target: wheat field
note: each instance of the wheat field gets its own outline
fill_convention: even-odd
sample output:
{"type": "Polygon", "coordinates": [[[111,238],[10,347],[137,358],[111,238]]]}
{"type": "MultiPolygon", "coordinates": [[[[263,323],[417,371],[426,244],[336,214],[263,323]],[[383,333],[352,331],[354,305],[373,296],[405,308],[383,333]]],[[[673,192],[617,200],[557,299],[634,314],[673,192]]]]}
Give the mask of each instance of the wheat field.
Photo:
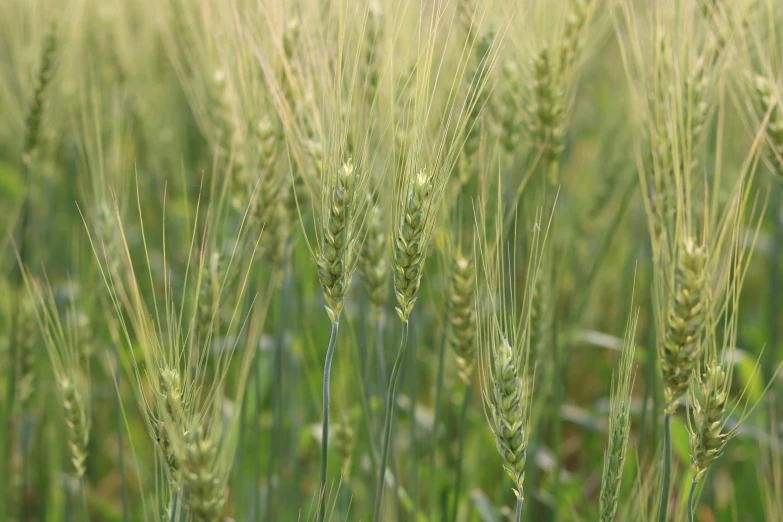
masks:
{"type": "Polygon", "coordinates": [[[2,0],[0,9],[0,522],[220,522],[296,521],[501,522],[506,521],[783,522],[783,374],[783,39],[783,3],[766,0],[2,0]]]}

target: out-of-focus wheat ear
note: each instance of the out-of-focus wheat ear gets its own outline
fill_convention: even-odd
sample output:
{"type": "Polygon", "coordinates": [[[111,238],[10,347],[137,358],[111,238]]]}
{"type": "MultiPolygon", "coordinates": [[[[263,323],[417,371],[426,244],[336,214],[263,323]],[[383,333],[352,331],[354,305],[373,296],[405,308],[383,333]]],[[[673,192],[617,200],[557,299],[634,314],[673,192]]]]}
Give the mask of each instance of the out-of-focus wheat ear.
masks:
{"type": "Polygon", "coordinates": [[[483,80],[487,72],[487,61],[495,36],[494,30],[486,29],[476,43],[474,50],[475,55],[474,59],[476,63],[474,74],[467,77],[469,91],[475,91],[477,95],[469,92],[467,99],[474,101],[469,107],[464,126],[466,135],[464,141],[459,168],[460,182],[463,184],[475,174],[475,161],[479,149],[482,126],[482,110],[487,99],[488,91],[482,88],[483,80]]]}
{"type": "Polygon", "coordinates": [[[521,87],[521,80],[519,68],[516,62],[512,60],[507,60],[504,65],[501,74],[502,78],[501,85],[502,92],[501,97],[501,103],[494,105],[499,113],[498,117],[500,124],[501,131],[500,140],[505,152],[509,154],[515,150],[522,130],[522,117],[519,104],[517,100],[521,87]]]}
{"type": "Polygon", "coordinates": [[[661,369],[664,383],[665,411],[671,415],[676,411],[679,401],[687,391],[701,354],[699,337],[704,327],[708,296],[707,262],[709,257],[705,245],[698,245],[691,237],[685,237],[678,246],[676,257],[676,263],[672,293],[669,299],[665,330],[665,336],[660,348],[661,354],[661,369]]]}
{"type": "Polygon", "coordinates": [[[430,198],[432,191],[432,184],[426,170],[422,170],[413,179],[409,189],[394,245],[394,280],[395,292],[399,306],[396,310],[401,321],[407,322],[417,299],[417,294],[421,280],[424,259],[427,247],[425,233],[425,227],[428,215],[432,211],[430,198]]]}
{"type": "Polygon", "coordinates": [[[569,0],[569,7],[564,24],[562,39],[560,43],[560,60],[559,67],[563,75],[567,74],[573,67],[583,43],[583,32],[586,26],[593,2],[593,0],[569,0]]]}
{"type": "Polygon", "coordinates": [[[563,98],[561,90],[557,84],[551,60],[548,44],[544,41],[533,62],[532,106],[530,108],[530,130],[533,143],[539,152],[541,160],[548,173],[550,182],[556,184],[558,165],[563,148],[564,123],[563,98]]]}
{"type": "Polygon", "coordinates": [[[630,413],[632,385],[633,362],[635,350],[635,335],[638,322],[638,311],[630,315],[626,330],[623,343],[619,372],[612,380],[612,393],[610,402],[609,439],[604,457],[604,464],[600,496],[600,522],[612,522],[616,516],[627,447],[631,424],[630,413]]]}
{"type": "Polygon", "coordinates": [[[324,226],[321,252],[317,254],[318,273],[325,299],[327,314],[334,325],[338,322],[343,306],[343,300],[350,282],[348,279],[351,262],[349,258],[352,238],[349,237],[349,216],[356,176],[353,164],[350,159],[341,167],[336,179],[335,185],[331,190],[330,204],[324,226]]]}
{"type": "Polygon", "coordinates": [[[77,476],[80,480],[86,472],[85,463],[87,456],[87,447],[89,440],[90,421],[80,392],[72,379],[65,377],[59,381],[59,389],[65,413],[65,420],[68,433],[67,439],[72,463],[77,476]]]}
{"type": "Polygon", "coordinates": [[[58,46],[58,39],[59,25],[56,19],[50,22],[47,32],[33,91],[32,97],[29,103],[25,124],[25,132],[23,148],[23,160],[25,164],[31,160],[37,148],[40,138],[40,130],[47,90],[51,82],[58,46]]]}
{"type": "Polygon", "coordinates": [[[768,78],[758,75],[755,79],[754,85],[758,105],[760,109],[762,118],[767,118],[766,130],[767,140],[769,148],[769,158],[774,174],[783,182],[783,112],[777,99],[774,90],[772,82],[768,78]]]}
{"type": "Polygon", "coordinates": [[[379,73],[380,67],[380,58],[382,55],[383,24],[383,12],[379,2],[373,1],[369,3],[367,21],[365,30],[364,55],[364,66],[366,70],[365,91],[365,98],[370,105],[372,105],[377,96],[380,77],[379,73]]]}
{"type": "Polygon", "coordinates": [[[25,411],[28,403],[35,390],[35,367],[40,339],[36,334],[34,302],[28,295],[20,295],[21,301],[19,309],[19,323],[16,340],[18,364],[18,379],[16,383],[16,397],[20,410],[25,411]]]}
{"type": "Polygon", "coordinates": [[[376,308],[381,309],[387,301],[389,287],[389,273],[390,267],[388,261],[389,246],[387,239],[387,229],[383,221],[382,212],[379,205],[372,204],[365,220],[366,231],[358,263],[358,270],[361,282],[371,301],[376,308]]]}
{"type": "Polygon", "coordinates": [[[457,251],[451,264],[447,294],[447,305],[448,339],[455,353],[459,376],[465,385],[469,385],[473,377],[473,370],[475,362],[477,321],[475,305],[475,266],[471,257],[465,257],[457,251]]]}
{"type": "Polygon", "coordinates": [[[253,214],[263,228],[260,245],[265,255],[273,265],[278,267],[282,264],[288,232],[287,226],[288,221],[285,217],[284,198],[280,196],[283,194],[284,180],[278,168],[278,152],[281,145],[280,132],[268,118],[264,118],[252,129],[253,137],[257,144],[257,162],[260,184],[253,207],[253,214]]]}
{"type": "Polygon", "coordinates": [[[336,453],[344,464],[342,477],[344,481],[349,481],[351,477],[350,472],[350,466],[351,458],[353,454],[355,445],[355,433],[348,419],[343,419],[334,426],[331,438],[333,448],[336,453]]]}

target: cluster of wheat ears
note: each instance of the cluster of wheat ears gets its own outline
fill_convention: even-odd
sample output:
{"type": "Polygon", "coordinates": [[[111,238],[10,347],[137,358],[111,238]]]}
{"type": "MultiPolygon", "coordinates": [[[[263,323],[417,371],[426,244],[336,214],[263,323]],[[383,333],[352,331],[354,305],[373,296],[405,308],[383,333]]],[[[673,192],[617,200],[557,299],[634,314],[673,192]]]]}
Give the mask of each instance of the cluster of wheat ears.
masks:
{"type": "Polygon", "coordinates": [[[773,398],[778,390],[782,223],[779,192],[783,177],[783,44],[778,39],[783,6],[772,0],[120,0],[5,0],[0,8],[0,211],[5,216],[0,309],[0,522],[39,520],[183,521],[328,520],[490,521],[511,520],[783,520],[783,460],[773,398]],[[740,458],[726,458],[735,440],[740,458]]]}

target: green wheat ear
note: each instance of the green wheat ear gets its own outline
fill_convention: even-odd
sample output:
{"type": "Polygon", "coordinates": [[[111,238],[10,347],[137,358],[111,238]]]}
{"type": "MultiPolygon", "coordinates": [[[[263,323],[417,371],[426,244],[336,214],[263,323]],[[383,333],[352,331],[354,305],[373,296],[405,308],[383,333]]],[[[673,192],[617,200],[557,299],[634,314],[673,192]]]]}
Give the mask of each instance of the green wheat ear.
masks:
{"type": "Polygon", "coordinates": [[[325,299],[327,303],[325,307],[330,319],[333,324],[337,323],[343,307],[343,301],[349,285],[348,279],[350,260],[349,215],[356,176],[354,172],[354,167],[350,159],[340,168],[335,185],[332,189],[327,220],[324,224],[322,247],[317,259],[318,273],[325,299]]]}
{"type": "Polygon", "coordinates": [[[494,436],[497,449],[504,462],[506,471],[513,481],[515,486],[514,492],[518,497],[522,495],[524,483],[527,452],[527,439],[525,431],[525,400],[522,392],[524,380],[512,349],[505,338],[502,344],[493,351],[493,380],[490,391],[491,395],[490,412],[491,430],[494,436]]]}
{"type": "Polygon", "coordinates": [[[691,238],[686,238],[680,245],[677,255],[673,293],[669,301],[664,342],[661,349],[661,368],[664,384],[664,391],[667,413],[674,413],[681,397],[687,392],[693,374],[701,354],[699,337],[704,327],[705,315],[707,304],[707,277],[706,273],[707,255],[706,246],[697,245],[691,238]]]}
{"type": "Polygon", "coordinates": [[[631,421],[630,413],[632,385],[633,362],[635,350],[635,337],[638,320],[638,311],[629,317],[624,338],[620,363],[619,373],[612,378],[612,391],[610,403],[609,438],[604,456],[604,463],[600,496],[600,522],[612,522],[615,518],[617,510],[627,447],[630,433],[631,421]]]}
{"type": "Polygon", "coordinates": [[[89,420],[81,394],[72,380],[66,377],[60,380],[59,387],[65,414],[65,418],[68,435],[68,445],[71,454],[71,458],[77,477],[82,478],[86,472],[85,463],[87,456],[87,447],[89,440],[89,420]]]}
{"type": "Polygon", "coordinates": [[[395,292],[399,306],[396,310],[401,321],[406,323],[417,299],[417,294],[421,281],[424,258],[426,253],[425,234],[425,227],[427,215],[430,211],[430,197],[432,190],[432,184],[426,170],[422,170],[414,179],[409,190],[400,225],[394,245],[394,278],[395,292]]]}
{"type": "Polygon", "coordinates": [[[466,385],[472,380],[476,348],[475,344],[477,323],[475,305],[475,268],[472,259],[456,253],[451,266],[447,296],[447,314],[449,342],[454,350],[458,367],[459,376],[466,385]]]}

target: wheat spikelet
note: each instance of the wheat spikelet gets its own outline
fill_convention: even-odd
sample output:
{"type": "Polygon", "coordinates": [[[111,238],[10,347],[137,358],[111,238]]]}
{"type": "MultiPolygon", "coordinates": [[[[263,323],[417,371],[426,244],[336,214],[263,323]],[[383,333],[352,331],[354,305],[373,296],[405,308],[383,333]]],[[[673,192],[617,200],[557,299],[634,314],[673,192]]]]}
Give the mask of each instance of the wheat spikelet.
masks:
{"type": "Polygon", "coordinates": [[[317,256],[318,273],[326,303],[326,309],[332,323],[337,323],[343,307],[343,300],[349,284],[348,280],[350,260],[349,216],[355,179],[354,167],[350,159],[341,168],[338,174],[336,183],[332,190],[328,217],[324,225],[322,244],[322,251],[317,256]]]}
{"type": "Polygon", "coordinates": [[[89,419],[80,393],[71,379],[63,378],[59,383],[61,398],[65,413],[65,420],[68,433],[68,446],[70,450],[71,458],[77,477],[82,478],[86,472],[85,463],[87,455],[87,447],[89,439],[89,419]]]}
{"type": "Polygon", "coordinates": [[[197,426],[188,432],[184,442],[184,447],[181,454],[183,482],[188,491],[187,504],[191,515],[196,522],[216,522],[222,513],[226,499],[225,490],[220,477],[216,470],[217,464],[217,445],[213,439],[205,435],[204,430],[201,426],[197,426]]]}
{"type": "Polygon", "coordinates": [[[707,294],[706,266],[707,256],[706,247],[697,245],[691,238],[685,238],[678,249],[673,292],[668,307],[664,341],[661,347],[661,368],[663,377],[666,411],[673,414],[676,410],[678,401],[687,391],[700,354],[699,336],[704,325],[707,294]]]}
{"type": "Polygon", "coordinates": [[[475,297],[475,269],[472,258],[467,258],[458,253],[454,257],[451,268],[447,296],[447,307],[448,337],[451,345],[455,352],[459,375],[465,384],[469,384],[472,379],[475,355],[476,322],[475,297]]]}
{"type": "Polygon", "coordinates": [[[426,170],[422,170],[412,181],[407,197],[400,225],[394,245],[394,278],[395,292],[399,306],[396,310],[401,320],[406,323],[415,304],[422,275],[424,257],[426,253],[425,234],[426,215],[431,211],[429,198],[432,190],[432,185],[426,170]]]}
{"type": "Polygon", "coordinates": [[[388,295],[388,275],[389,267],[387,259],[388,250],[387,237],[382,218],[382,211],[378,205],[372,205],[366,217],[366,236],[361,249],[358,265],[360,279],[373,305],[380,309],[386,302],[388,295]]]}
{"type": "Polygon", "coordinates": [[[175,452],[175,444],[178,439],[187,428],[187,420],[185,393],[179,372],[172,368],[164,368],[159,371],[159,395],[162,403],[158,407],[166,413],[152,423],[156,429],[155,438],[166,462],[171,482],[176,485],[179,481],[181,468],[179,460],[175,452]]]}
{"type": "Polygon", "coordinates": [[[692,396],[692,408],[689,420],[689,438],[691,450],[691,471],[695,482],[699,481],[712,463],[720,457],[725,446],[732,432],[724,432],[725,416],[731,380],[729,374],[722,365],[712,361],[707,364],[703,376],[699,377],[697,383],[698,393],[694,392],[692,396]]]}

